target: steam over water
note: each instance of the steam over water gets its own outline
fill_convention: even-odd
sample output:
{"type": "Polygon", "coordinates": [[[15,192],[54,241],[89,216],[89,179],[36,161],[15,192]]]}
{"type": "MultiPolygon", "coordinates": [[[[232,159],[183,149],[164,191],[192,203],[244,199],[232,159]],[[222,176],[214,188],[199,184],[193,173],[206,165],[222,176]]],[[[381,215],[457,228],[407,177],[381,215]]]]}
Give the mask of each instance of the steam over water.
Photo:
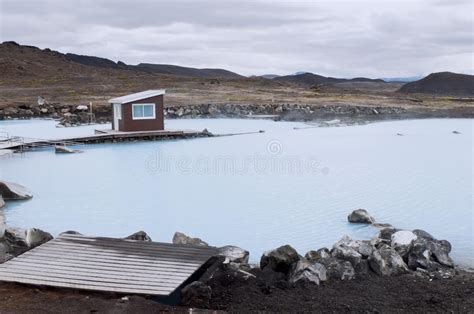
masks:
{"type": "MultiPolygon", "coordinates": [[[[156,241],[169,242],[176,230],[200,237],[215,246],[235,244],[251,251],[251,261],[258,261],[262,251],[289,243],[302,254],[308,250],[330,245],[346,234],[356,238],[369,238],[378,232],[374,227],[347,224],[347,213],[358,208],[365,208],[380,222],[388,222],[399,228],[426,230],[438,238],[449,240],[453,246],[452,257],[460,264],[474,266],[473,237],[473,119],[413,120],[377,123],[360,126],[297,129],[308,125],[300,123],[229,119],[168,120],[165,127],[173,129],[207,129],[214,133],[244,132],[266,130],[258,134],[174,141],[91,145],[79,147],[85,153],[58,155],[51,149],[29,152],[18,157],[0,159],[0,179],[19,183],[29,188],[35,196],[31,201],[9,202],[3,212],[8,225],[23,227],[39,227],[56,235],[64,230],[76,230],[89,235],[123,237],[143,229],[156,241]],[[453,134],[454,129],[462,134],[453,134]]],[[[7,130],[12,135],[45,138],[92,134],[92,129],[110,126],[102,126],[56,129],[54,121],[0,121],[0,129],[7,130]]]]}

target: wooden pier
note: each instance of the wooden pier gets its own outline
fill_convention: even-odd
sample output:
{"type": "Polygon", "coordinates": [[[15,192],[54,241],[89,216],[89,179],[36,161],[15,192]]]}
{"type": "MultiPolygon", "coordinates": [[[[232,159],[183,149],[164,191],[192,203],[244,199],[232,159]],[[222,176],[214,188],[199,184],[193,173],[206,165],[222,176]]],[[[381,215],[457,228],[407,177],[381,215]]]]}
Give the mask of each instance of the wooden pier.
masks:
{"type": "Polygon", "coordinates": [[[166,297],[177,291],[194,275],[204,272],[211,257],[216,255],[217,251],[214,247],[183,245],[177,245],[154,242],[148,242],[100,237],[89,237],[71,234],[65,234],[0,265],[0,281],[64,288],[80,289],[125,294],[135,294],[166,297]]]}
{"type": "Polygon", "coordinates": [[[53,147],[58,145],[65,146],[72,146],[86,144],[108,143],[132,141],[152,141],[172,139],[181,139],[201,137],[210,137],[214,135],[208,131],[176,130],[150,131],[128,132],[122,132],[107,130],[96,130],[93,135],[66,138],[48,139],[39,139],[23,137],[11,137],[0,141],[0,150],[22,150],[40,147],[53,147]]]}

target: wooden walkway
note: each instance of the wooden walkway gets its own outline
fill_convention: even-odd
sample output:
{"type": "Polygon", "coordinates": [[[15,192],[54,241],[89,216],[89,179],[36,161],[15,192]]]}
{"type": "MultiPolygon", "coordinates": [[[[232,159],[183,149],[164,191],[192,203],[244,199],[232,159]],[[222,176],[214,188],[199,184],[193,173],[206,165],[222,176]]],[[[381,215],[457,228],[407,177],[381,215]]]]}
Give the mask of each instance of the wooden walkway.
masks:
{"type": "Polygon", "coordinates": [[[212,247],[177,245],[154,242],[142,242],[129,240],[99,237],[89,237],[77,235],[67,234],[52,240],[0,265],[0,281],[6,281],[27,284],[130,294],[140,294],[156,296],[168,296],[178,288],[198,270],[202,271],[204,265],[210,258],[216,254],[216,249],[212,247]]]}
{"type": "Polygon", "coordinates": [[[72,146],[84,144],[90,144],[116,142],[127,141],[150,141],[168,139],[188,138],[212,136],[212,134],[205,131],[175,130],[148,131],[130,132],[124,132],[102,131],[96,130],[96,134],[91,135],[66,138],[48,139],[39,139],[23,137],[13,137],[0,141],[0,149],[24,149],[38,147],[56,146],[57,145],[72,146]]]}

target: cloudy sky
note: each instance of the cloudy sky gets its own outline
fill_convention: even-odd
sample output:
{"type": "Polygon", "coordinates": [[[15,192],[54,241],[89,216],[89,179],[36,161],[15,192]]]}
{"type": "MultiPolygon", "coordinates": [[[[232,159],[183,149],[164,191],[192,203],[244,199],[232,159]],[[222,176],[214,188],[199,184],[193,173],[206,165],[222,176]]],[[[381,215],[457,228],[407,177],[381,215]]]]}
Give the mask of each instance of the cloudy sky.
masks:
{"type": "Polygon", "coordinates": [[[366,76],[377,77],[411,76],[446,70],[473,74],[474,39],[473,0],[368,0],[364,1],[346,0],[317,1],[239,0],[59,0],[0,0],[0,39],[66,52],[99,56],[134,64],[142,62],[176,64],[185,66],[225,68],[246,75],[271,73],[284,74],[305,71],[340,77],[366,76]]]}

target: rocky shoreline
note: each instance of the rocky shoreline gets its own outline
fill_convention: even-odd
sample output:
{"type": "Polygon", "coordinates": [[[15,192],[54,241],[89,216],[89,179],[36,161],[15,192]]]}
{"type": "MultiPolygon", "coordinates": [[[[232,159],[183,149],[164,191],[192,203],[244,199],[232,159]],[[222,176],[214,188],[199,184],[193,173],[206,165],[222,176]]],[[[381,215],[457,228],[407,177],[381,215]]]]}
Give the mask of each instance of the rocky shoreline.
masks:
{"type": "MultiPolygon", "coordinates": [[[[181,289],[181,301],[177,307],[222,310],[243,309],[252,310],[263,309],[275,311],[279,308],[260,300],[255,300],[256,305],[236,306],[233,300],[227,298],[237,293],[236,297],[249,300],[246,290],[271,299],[273,294],[287,297],[304,290],[306,294],[323,293],[326,287],[332,291],[335,286],[358,285],[373,282],[382,282],[389,287],[393,283],[396,287],[401,282],[409,281],[420,282],[428,286],[433,281],[450,281],[467,280],[469,289],[474,289],[473,276],[456,267],[450,256],[451,244],[446,240],[438,240],[427,232],[419,229],[411,230],[402,230],[385,223],[378,223],[362,208],[350,213],[347,218],[349,223],[370,224],[379,229],[378,235],[370,240],[357,240],[345,235],[331,247],[316,248],[301,255],[289,244],[265,252],[261,257],[258,265],[249,264],[249,251],[236,246],[230,245],[218,248],[218,253],[204,274],[181,289]]],[[[0,229],[0,264],[52,239],[52,234],[35,228],[21,230],[4,227],[0,229]]],[[[207,246],[210,245],[201,239],[190,237],[177,231],[172,240],[173,244],[207,246]]],[[[140,231],[125,238],[137,241],[153,241],[145,232],[140,231]]],[[[308,310],[308,304],[301,308],[296,303],[294,310],[308,310]]],[[[474,305],[474,301],[466,295],[461,295],[474,305]]],[[[397,291],[402,299],[407,294],[401,291],[397,291]]],[[[317,306],[319,300],[313,300],[312,305],[317,306]]],[[[81,234],[74,231],[67,231],[67,233],[81,234]]]]}
{"type": "MultiPolygon", "coordinates": [[[[164,113],[166,118],[172,119],[183,118],[271,118],[275,120],[290,121],[321,121],[335,119],[339,119],[346,124],[385,120],[424,118],[474,118],[474,109],[468,106],[464,107],[442,108],[409,107],[391,106],[363,106],[330,104],[326,105],[296,104],[198,104],[194,105],[187,105],[167,106],[164,113]]],[[[111,121],[111,106],[94,106],[94,114],[89,114],[87,106],[81,105],[51,104],[45,104],[41,106],[35,105],[23,105],[16,107],[7,107],[0,110],[0,120],[42,118],[50,118],[59,120],[59,125],[68,127],[91,123],[106,123],[111,121]]]]}

